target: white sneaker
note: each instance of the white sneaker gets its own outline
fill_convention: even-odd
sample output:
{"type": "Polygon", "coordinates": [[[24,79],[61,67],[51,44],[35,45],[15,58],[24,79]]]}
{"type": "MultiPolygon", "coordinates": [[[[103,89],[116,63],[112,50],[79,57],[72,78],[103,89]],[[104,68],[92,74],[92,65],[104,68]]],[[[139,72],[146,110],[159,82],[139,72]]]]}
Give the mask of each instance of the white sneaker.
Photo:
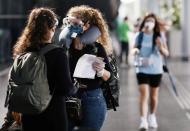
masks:
{"type": "Polygon", "coordinates": [[[148,123],[150,128],[158,128],[158,126],[155,114],[150,114],[148,117],[148,123]]]}
{"type": "Polygon", "coordinates": [[[146,119],[145,118],[141,118],[141,122],[139,128],[139,129],[145,131],[143,130],[148,130],[148,123],[146,119]]]}

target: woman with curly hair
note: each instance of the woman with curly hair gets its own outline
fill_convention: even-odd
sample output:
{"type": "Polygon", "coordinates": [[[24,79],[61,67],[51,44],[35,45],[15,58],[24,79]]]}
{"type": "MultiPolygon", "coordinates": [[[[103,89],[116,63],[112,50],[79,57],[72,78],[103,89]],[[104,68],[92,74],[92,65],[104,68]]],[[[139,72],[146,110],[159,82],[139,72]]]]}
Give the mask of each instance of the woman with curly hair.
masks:
{"type": "Polygon", "coordinates": [[[85,44],[81,42],[79,37],[72,39],[72,43],[70,49],[69,48],[70,65],[71,73],[73,74],[78,60],[82,55],[87,54],[91,54],[97,56],[97,61],[92,64],[93,69],[97,72],[96,73],[95,79],[80,78],[76,78],[78,82],[82,85],[78,92],[78,96],[81,98],[82,102],[82,110],[83,116],[81,122],[81,126],[84,127],[93,129],[96,131],[100,131],[105,119],[107,109],[105,100],[101,87],[101,83],[104,81],[108,81],[112,76],[112,75],[111,71],[109,71],[107,55],[111,55],[112,53],[112,47],[109,34],[107,25],[100,11],[96,9],[92,8],[88,6],[83,5],[81,6],[77,6],[73,7],[68,11],[67,16],[72,17],[74,17],[81,20],[84,24],[83,25],[83,33],[84,33],[90,29],[90,27],[95,26],[99,28],[101,34],[93,44],[85,44]]]}

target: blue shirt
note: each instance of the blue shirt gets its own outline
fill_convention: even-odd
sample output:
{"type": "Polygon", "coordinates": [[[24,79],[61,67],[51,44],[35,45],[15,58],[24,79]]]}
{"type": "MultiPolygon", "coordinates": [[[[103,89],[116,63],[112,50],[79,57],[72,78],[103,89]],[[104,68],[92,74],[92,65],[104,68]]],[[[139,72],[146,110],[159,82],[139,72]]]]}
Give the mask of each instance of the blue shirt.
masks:
{"type": "MultiPolygon", "coordinates": [[[[155,46],[154,50],[152,50],[153,42],[153,34],[147,34],[143,33],[143,40],[142,40],[140,52],[139,57],[145,58],[146,59],[150,59],[148,60],[152,61],[150,65],[146,66],[142,66],[136,67],[136,71],[137,73],[154,74],[162,74],[163,72],[163,62],[161,54],[157,46],[155,46]]],[[[139,36],[139,34],[136,38],[136,45],[140,44],[138,42],[139,36]]],[[[161,38],[162,40],[163,42],[163,38],[161,38]]]]}

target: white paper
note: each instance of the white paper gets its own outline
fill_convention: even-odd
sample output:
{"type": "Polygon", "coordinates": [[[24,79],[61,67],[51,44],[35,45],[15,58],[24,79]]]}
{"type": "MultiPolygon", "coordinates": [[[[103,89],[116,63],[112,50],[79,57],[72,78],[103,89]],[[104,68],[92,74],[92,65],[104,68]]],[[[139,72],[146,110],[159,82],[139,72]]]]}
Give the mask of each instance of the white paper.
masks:
{"type": "Polygon", "coordinates": [[[96,58],[96,56],[95,55],[85,54],[84,55],[80,57],[76,65],[75,70],[73,76],[74,77],[80,78],[95,79],[95,75],[96,73],[94,69],[92,67],[92,63],[95,62],[96,58]]]}

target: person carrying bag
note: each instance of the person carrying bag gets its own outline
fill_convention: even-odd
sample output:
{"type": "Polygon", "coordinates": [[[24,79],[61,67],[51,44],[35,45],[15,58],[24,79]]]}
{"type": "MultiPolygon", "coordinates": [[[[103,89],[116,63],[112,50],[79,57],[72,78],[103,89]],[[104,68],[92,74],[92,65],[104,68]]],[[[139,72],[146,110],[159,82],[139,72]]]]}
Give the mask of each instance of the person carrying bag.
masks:
{"type": "Polygon", "coordinates": [[[54,35],[56,27],[58,24],[57,16],[51,9],[47,8],[36,8],[31,11],[29,16],[27,24],[23,32],[17,42],[15,46],[13,51],[15,60],[12,69],[10,73],[8,96],[5,105],[8,105],[9,112],[16,111],[14,112],[22,113],[21,118],[22,126],[24,131],[68,131],[68,125],[66,109],[65,97],[68,95],[72,95],[76,93],[78,89],[73,85],[70,74],[69,70],[69,65],[67,55],[64,49],[58,47],[52,44],[52,39],[54,35]]]}

